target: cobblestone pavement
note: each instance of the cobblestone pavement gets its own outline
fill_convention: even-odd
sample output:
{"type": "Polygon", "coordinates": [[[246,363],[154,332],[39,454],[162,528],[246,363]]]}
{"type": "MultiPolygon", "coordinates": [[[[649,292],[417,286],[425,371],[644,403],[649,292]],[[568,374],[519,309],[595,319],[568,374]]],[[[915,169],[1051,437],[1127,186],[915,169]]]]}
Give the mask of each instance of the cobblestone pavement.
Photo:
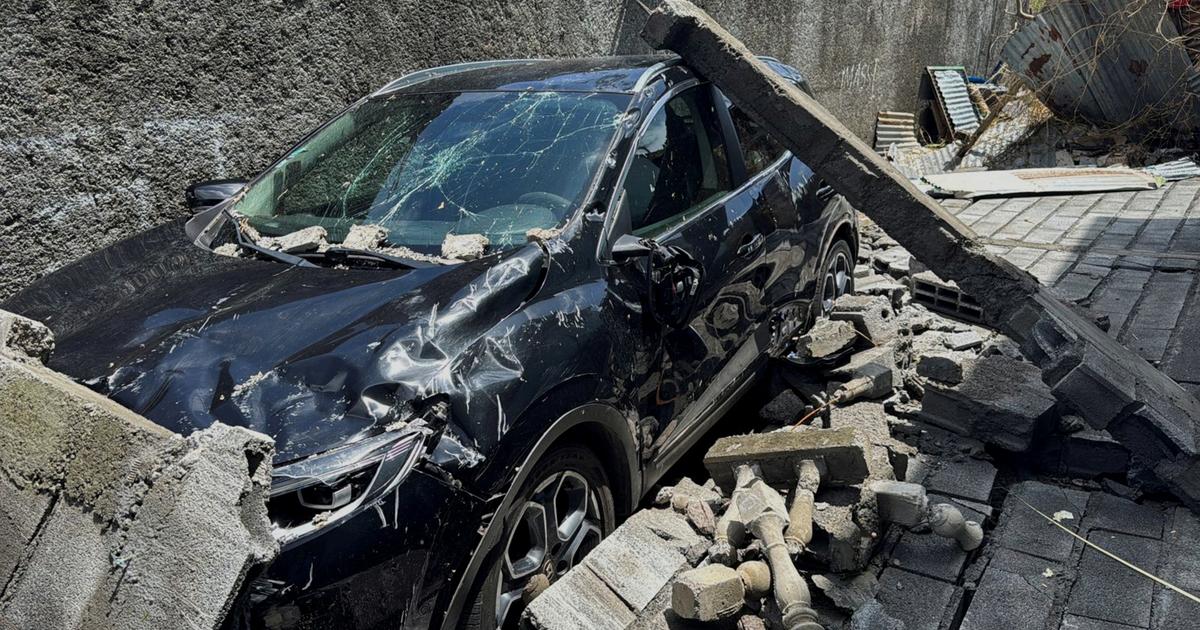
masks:
{"type": "Polygon", "coordinates": [[[1194,393],[1200,392],[1200,345],[1194,341],[1200,333],[1200,317],[1189,317],[1184,313],[1200,313],[1197,272],[1200,267],[1200,179],[1178,181],[1157,190],[1080,195],[986,199],[972,203],[964,200],[947,200],[942,204],[971,228],[994,251],[1094,315],[1108,318],[1111,334],[1194,393]]]}

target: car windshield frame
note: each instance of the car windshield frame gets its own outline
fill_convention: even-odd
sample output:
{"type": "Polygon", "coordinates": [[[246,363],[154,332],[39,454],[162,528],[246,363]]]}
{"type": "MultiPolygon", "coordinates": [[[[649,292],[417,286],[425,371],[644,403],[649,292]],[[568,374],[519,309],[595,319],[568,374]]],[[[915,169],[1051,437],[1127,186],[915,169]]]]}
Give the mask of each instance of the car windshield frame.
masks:
{"type": "Polygon", "coordinates": [[[609,156],[618,142],[633,95],[617,92],[557,90],[469,90],[456,92],[411,92],[382,94],[363,98],[320,126],[259,175],[225,208],[231,216],[243,219],[263,236],[281,236],[316,224],[326,229],[330,245],[340,245],[354,224],[380,225],[389,231],[382,246],[406,248],[418,253],[437,255],[446,234],[482,234],[496,250],[525,243],[533,230],[552,230],[565,224],[593,198],[609,156]],[[393,161],[379,155],[383,150],[395,148],[382,141],[358,154],[372,157],[329,167],[324,184],[304,182],[335,153],[368,133],[363,130],[406,115],[417,120],[394,122],[391,133],[407,138],[393,161]],[[288,213],[287,200],[303,184],[335,200],[339,191],[354,186],[348,175],[364,175],[355,165],[373,167],[375,179],[350,213],[345,203],[304,208],[305,212],[288,213]],[[464,187],[483,202],[512,194],[511,202],[485,208],[427,202],[403,220],[396,217],[399,206],[418,194],[434,199],[431,189],[464,188],[454,178],[473,169],[474,178],[464,187]],[[442,180],[414,178],[432,166],[442,180]],[[521,144],[503,153],[492,149],[516,138],[521,144]],[[565,186],[548,191],[535,184],[565,186]],[[429,217],[440,210],[450,210],[444,217],[429,217]],[[387,213],[379,212],[398,196],[387,213]],[[372,203],[363,207],[361,201],[369,195],[372,203]],[[316,155],[305,165],[305,155],[316,155]],[[360,129],[356,121],[366,119],[360,129]]]}

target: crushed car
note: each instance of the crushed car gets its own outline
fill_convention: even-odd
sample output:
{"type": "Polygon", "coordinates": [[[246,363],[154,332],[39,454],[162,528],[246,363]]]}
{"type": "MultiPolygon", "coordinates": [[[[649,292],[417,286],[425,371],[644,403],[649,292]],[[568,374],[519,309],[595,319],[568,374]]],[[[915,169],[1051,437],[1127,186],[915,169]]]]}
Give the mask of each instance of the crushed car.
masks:
{"type": "MultiPolygon", "coordinates": [[[[854,209],[711,85],[672,56],[467,63],[418,72],[392,82],[332,118],[252,181],[207,181],[187,190],[193,215],[136,235],[43,278],[1,306],[49,324],[59,342],[50,366],[173,431],[189,434],[219,421],[260,431],[276,441],[269,512],[282,555],[250,583],[230,620],[231,627],[514,627],[528,601],[581,560],[744,392],[766,360],[852,288],[858,237],[854,209]]],[[[795,69],[766,58],[769,67],[807,91],[807,83],[795,69]]]]}

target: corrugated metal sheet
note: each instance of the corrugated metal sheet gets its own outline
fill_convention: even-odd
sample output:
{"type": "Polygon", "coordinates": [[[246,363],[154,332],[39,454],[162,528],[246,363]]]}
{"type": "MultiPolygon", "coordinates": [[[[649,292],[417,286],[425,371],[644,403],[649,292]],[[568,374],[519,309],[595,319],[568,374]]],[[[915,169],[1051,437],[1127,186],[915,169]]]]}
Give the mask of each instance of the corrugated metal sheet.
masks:
{"type": "Polygon", "coordinates": [[[1148,167],[1147,166],[1144,170],[1152,175],[1162,178],[1167,181],[1177,181],[1196,177],[1200,177],[1200,166],[1195,161],[1185,158],[1174,161],[1148,167]]]}
{"type": "Polygon", "coordinates": [[[1145,172],[1123,168],[1047,168],[926,175],[923,179],[935,188],[936,192],[964,199],[975,199],[984,197],[1103,192],[1129,190],[1150,190],[1158,188],[1157,180],[1145,172]]]}
{"type": "Polygon", "coordinates": [[[1179,34],[1171,20],[1164,14],[1164,3],[1149,2],[1131,3],[1126,0],[1068,0],[1050,5],[1034,19],[1026,21],[1008,41],[1001,54],[1003,61],[1038,90],[1040,98],[1058,115],[1108,127],[1119,126],[1153,113],[1169,119],[1181,128],[1192,129],[1200,112],[1200,99],[1189,96],[1188,84],[1200,87],[1200,79],[1179,42],[1179,34]]]}
{"type": "Polygon", "coordinates": [[[956,134],[969,135],[979,128],[980,120],[977,111],[971,99],[964,71],[959,69],[929,68],[942,106],[956,134]]]}
{"type": "Polygon", "coordinates": [[[875,150],[882,155],[887,155],[889,147],[894,145],[901,149],[907,149],[921,146],[915,134],[916,123],[914,114],[903,112],[879,112],[877,116],[877,122],[875,134],[875,150]]]}

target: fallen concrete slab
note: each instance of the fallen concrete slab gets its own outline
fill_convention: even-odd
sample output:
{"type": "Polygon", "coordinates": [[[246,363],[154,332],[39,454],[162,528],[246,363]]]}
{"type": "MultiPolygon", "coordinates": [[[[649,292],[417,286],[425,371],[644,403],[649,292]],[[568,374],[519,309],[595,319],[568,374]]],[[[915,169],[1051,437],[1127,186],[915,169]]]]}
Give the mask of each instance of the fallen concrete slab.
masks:
{"type": "Polygon", "coordinates": [[[728,98],[761,125],[926,266],[981,301],[986,321],[1020,343],[1023,352],[1042,370],[1042,378],[1057,397],[1077,409],[1095,429],[1106,428],[1154,471],[1188,506],[1200,511],[1200,451],[1195,444],[1200,403],[1173,381],[1096,328],[1094,324],[1061,302],[1031,277],[986,250],[964,224],[915,187],[811,97],[775,73],[702,10],[683,0],[665,0],[649,17],[642,35],[652,46],[677,52],[690,67],[720,87],[728,98]]]}
{"type": "MultiPolygon", "coordinates": [[[[269,437],[220,424],[185,438],[171,432],[48,369],[21,350],[31,345],[0,342],[0,434],[0,628],[112,628],[117,629],[220,628],[248,573],[272,560],[278,552],[265,511],[273,446],[269,437]]],[[[36,331],[39,325],[0,311],[0,329],[36,331]]]]}

